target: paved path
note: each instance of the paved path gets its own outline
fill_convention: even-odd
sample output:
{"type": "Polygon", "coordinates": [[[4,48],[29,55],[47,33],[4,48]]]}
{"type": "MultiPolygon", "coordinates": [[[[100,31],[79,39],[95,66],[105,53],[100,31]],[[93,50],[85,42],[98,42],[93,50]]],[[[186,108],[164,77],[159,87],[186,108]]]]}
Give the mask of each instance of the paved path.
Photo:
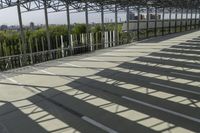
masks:
{"type": "Polygon", "coordinates": [[[75,133],[79,132],[90,133],[106,132],[115,133],[149,133],[153,132],[174,133],[179,133],[200,132],[200,37],[199,39],[200,31],[181,35],[162,37],[128,45],[96,51],[95,53],[69,57],[36,65],[8,71],[0,74],[0,133],[75,133]]]}

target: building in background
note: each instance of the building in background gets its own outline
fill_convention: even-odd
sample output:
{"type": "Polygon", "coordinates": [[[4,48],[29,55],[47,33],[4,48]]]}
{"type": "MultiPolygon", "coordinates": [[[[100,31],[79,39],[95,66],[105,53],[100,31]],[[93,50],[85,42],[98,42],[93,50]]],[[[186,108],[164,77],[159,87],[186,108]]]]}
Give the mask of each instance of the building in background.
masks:
{"type": "Polygon", "coordinates": [[[7,30],[8,28],[8,26],[6,25],[1,25],[0,28],[0,30],[7,30]]]}
{"type": "MultiPolygon", "coordinates": [[[[146,23],[147,17],[147,15],[145,14],[141,14],[138,16],[139,15],[136,16],[132,11],[129,16],[129,21],[130,19],[129,25],[129,29],[130,31],[134,31],[137,30],[137,26],[138,26],[137,24],[138,18],[139,17],[140,23],[140,29],[145,29],[147,25],[146,23]]],[[[155,22],[157,16],[157,21],[158,20],[161,20],[161,15],[159,14],[156,16],[155,14],[149,14],[149,20],[150,20],[149,24],[149,28],[154,28],[155,26],[155,22]]],[[[123,24],[122,31],[127,32],[127,22],[126,22],[124,23],[123,24]]],[[[161,25],[160,22],[159,25],[161,25]]]]}
{"type": "Polygon", "coordinates": [[[35,30],[35,24],[32,22],[30,22],[30,28],[31,30],[35,30]]]}

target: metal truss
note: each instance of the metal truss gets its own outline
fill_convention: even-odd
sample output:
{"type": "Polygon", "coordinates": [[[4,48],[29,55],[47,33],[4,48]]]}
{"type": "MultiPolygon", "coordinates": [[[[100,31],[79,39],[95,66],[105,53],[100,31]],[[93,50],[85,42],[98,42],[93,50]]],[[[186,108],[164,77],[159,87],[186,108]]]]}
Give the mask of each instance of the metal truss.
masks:
{"type": "MultiPolygon", "coordinates": [[[[86,3],[88,7],[88,11],[90,11],[101,12],[102,6],[104,7],[104,11],[107,12],[114,12],[116,6],[118,7],[118,11],[124,11],[128,7],[131,9],[137,9],[138,5],[140,8],[146,8],[148,5],[150,8],[161,8],[166,7],[164,8],[183,9],[199,9],[200,5],[200,0],[4,0],[0,0],[0,9],[16,6],[17,6],[19,3],[22,8],[22,12],[26,12],[39,10],[44,9],[44,1],[47,4],[47,8],[51,8],[52,13],[53,12],[57,12],[66,11],[66,5],[70,5],[70,10],[74,12],[81,12],[85,11],[85,7],[86,3]]],[[[144,10],[141,11],[145,11],[145,9],[144,10]]]]}

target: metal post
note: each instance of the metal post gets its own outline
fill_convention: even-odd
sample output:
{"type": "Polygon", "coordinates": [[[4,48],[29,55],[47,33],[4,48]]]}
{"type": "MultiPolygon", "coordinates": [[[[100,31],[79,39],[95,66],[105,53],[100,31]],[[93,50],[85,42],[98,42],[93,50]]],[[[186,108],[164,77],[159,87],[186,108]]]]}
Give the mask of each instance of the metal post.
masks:
{"type": "Polygon", "coordinates": [[[101,42],[103,47],[105,47],[105,32],[104,19],[104,7],[102,3],[101,8],[101,28],[102,26],[101,35],[101,42]]]}
{"type": "Polygon", "coordinates": [[[86,1],[85,6],[85,12],[86,26],[86,45],[90,45],[89,42],[90,42],[89,31],[89,25],[88,12],[88,4],[86,1]]]}
{"type": "Polygon", "coordinates": [[[116,46],[118,43],[118,34],[117,36],[118,32],[118,13],[117,8],[118,10],[117,5],[115,5],[115,42],[114,42],[116,46]]]}
{"type": "Polygon", "coordinates": [[[182,33],[183,29],[182,31],[183,27],[183,7],[181,10],[181,22],[180,27],[181,25],[180,30],[182,33]]]}
{"type": "Polygon", "coordinates": [[[186,32],[188,29],[188,8],[186,11],[186,32]]]}
{"type": "Polygon", "coordinates": [[[60,36],[61,44],[61,53],[62,57],[65,57],[65,53],[64,46],[65,48],[64,44],[63,35],[60,36]]]}
{"type": "Polygon", "coordinates": [[[137,27],[137,39],[140,40],[140,6],[138,6],[138,10],[137,8],[138,14],[137,27]]]}
{"type": "MultiPolygon", "coordinates": [[[[66,6],[67,20],[67,36],[68,40],[67,38],[67,43],[70,48],[70,54],[72,55],[74,50],[73,47],[72,43],[71,42],[71,28],[70,24],[71,26],[70,21],[70,15],[69,4],[70,3],[66,2],[66,6]]],[[[66,56],[66,55],[65,51],[64,54],[62,55],[66,56]]],[[[66,46],[63,47],[66,48],[66,46]]],[[[66,50],[62,50],[64,51],[66,50]]]]}
{"type": "MultiPolygon", "coordinates": [[[[50,36],[49,29],[48,16],[47,8],[47,4],[46,0],[44,0],[44,8],[45,22],[46,36],[47,38],[48,50],[52,50],[51,49],[51,45],[50,36]]],[[[50,57],[51,59],[51,53],[49,53],[50,57]]],[[[50,52],[51,51],[49,51],[49,52],[50,52]]]]}
{"type": "Polygon", "coordinates": [[[195,10],[195,29],[197,29],[197,7],[195,10]]]}
{"type": "MultiPolygon", "coordinates": [[[[44,42],[44,38],[42,37],[41,36],[42,48],[43,53],[45,50],[44,42]]],[[[37,42],[37,37],[36,39],[36,44],[37,42]]]]}
{"type": "Polygon", "coordinates": [[[162,21],[162,36],[164,36],[165,30],[165,8],[163,8],[162,21]]]}
{"type": "Polygon", "coordinates": [[[175,16],[175,33],[177,33],[177,14],[178,16],[177,12],[178,12],[176,7],[175,16]]]}
{"type": "Polygon", "coordinates": [[[171,18],[172,14],[172,8],[170,7],[169,20],[169,31],[168,31],[170,35],[171,31],[171,24],[172,16],[171,18]]]}
{"type": "Polygon", "coordinates": [[[18,15],[20,30],[20,34],[23,47],[23,54],[26,54],[26,51],[27,43],[25,38],[25,34],[23,28],[22,19],[21,12],[20,3],[17,4],[18,15]]]}
{"type": "Polygon", "coordinates": [[[146,23],[146,36],[148,39],[149,35],[149,6],[147,4],[147,13],[146,16],[147,14],[146,20],[147,18],[146,23]]]}
{"type": "Polygon", "coordinates": [[[130,19],[129,18],[130,14],[129,10],[129,6],[127,6],[127,12],[126,16],[127,22],[127,33],[128,37],[127,35],[128,39],[127,37],[128,43],[129,41],[130,37],[129,39],[130,26],[130,19]]]}
{"type": "Polygon", "coordinates": [[[200,29],[200,7],[199,9],[199,14],[198,25],[198,29],[200,29]]]}
{"type": "Polygon", "coordinates": [[[154,35],[157,36],[157,23],[158,17],[157,19],[158,15],[157,7],[155,7],[155,22],[154,35]]]}
{"type": "Polygon", "coordinates": [[[190,30],[192,30],[193,18],[193,10],[191,9],[190,22],[190,30]]]}
{"type": "Polygon", "coordinates": [[[32,43],[30,42],[34,42],[30,39],[29,40],[29,48],[30,54],[29,52],[30,56],[30,60],[32,65],[33,63],[33,55],[32,52],[33,54],[32,49],[32,43]]]}

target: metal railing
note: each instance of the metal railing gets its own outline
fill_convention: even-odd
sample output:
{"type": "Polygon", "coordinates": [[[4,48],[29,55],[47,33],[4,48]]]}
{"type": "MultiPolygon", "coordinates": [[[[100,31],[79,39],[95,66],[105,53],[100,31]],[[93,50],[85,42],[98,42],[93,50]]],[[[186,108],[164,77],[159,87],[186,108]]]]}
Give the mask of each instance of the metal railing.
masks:
{"type": "Polygon", "coordinates": [[[145,39],[149,37],[158,36],[174,33],[183,31],[199,29],[200,26],[199,23],[190,23],[193,25],[177,25],[175,26],[171,25],[171,27],[150,27],[147,29],[143,29],[135,30],[137,29],[127,32],[121,32],[117,33],[117,37],[116,39],[115,32],[116,31],[107,31],[103,32],[104,36],[102,39],[102,34],[101,32],[95,33],[90,33],[90,40],[87,44],[86,38],[86,34],[82,34],[78,36],[76,35],[71,35],[70,44],[72,45],[67,45],[67,39],[63,40],[64,36],[58,37],[56,37],[56,39],[51,38],[53,41],[52,45],[52,49],[50,50],[45,46],[46,42],[45,38],[40,38],[35,39],[34,43],[29,41],[26,53],[22,53],[20,42],[20,40],[15,44],[7,46],[5,43],[0,43],[1,47],[0,46],[1,51],[0,58],[0,71],[4,71],[10,69],[17,68],[25,66],[39,63],[51,60],[62,58],[67,56],[81,54],[91,52],[100,49],[117,46],[117,45],[121,45],[133,42],[137,40],[145,39]],[[148,35],[147,37],[147,33],[148,31],[148,35]]]}

